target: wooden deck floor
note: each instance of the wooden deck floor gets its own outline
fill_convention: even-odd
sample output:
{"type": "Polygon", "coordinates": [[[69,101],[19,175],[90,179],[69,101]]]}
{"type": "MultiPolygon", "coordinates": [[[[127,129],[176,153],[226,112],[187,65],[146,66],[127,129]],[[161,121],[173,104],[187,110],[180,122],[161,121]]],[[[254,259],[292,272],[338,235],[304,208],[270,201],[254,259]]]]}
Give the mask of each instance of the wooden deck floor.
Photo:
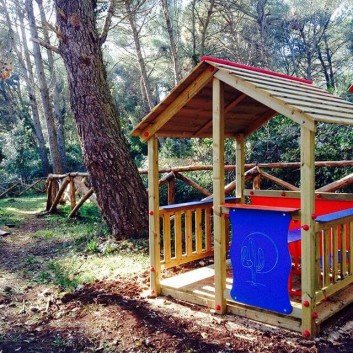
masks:
{"type": "MultiPolygon", "coordinates": [[[[214,278],[214,270],[213,265],[193,270],[168,278],[161,280],[162,295],[168,295],[176,299],[204,306],[213,309],[215,305],[214,298],[215,293],[214,278]]],[[[291,316],[286,316],[274,313],[264,310],[247,306],[236,302],[229,296],[229,292],[232,286],[232,274],[229,264],[228,266],[225,295],[227,302],[227,311],[232,313],[265,323],[284,327],[293,330],[300,331],[300,322],[301,312],[300,303],[292,302],[293,308],[293,312],[291,316]]]]}

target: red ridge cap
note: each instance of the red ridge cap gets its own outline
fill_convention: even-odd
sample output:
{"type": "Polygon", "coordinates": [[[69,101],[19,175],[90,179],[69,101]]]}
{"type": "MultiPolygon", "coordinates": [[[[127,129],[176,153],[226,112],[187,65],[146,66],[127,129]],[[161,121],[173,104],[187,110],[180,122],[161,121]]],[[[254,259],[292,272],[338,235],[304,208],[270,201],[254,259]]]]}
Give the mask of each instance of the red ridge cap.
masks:
{"type": "Polygon", "coordinates": [[[353,84],[349,87],[348,92],[353,93],[353,84]]]}
{"type": "MultiPolygon", "coordinates": [[[[312,80],[310,80],[293,76],[288,75],[257,67],[247,65],[238,63],[223,59],[215,58],[211,56],[202,56],[200,61],[209,61],[230,66],[244,69],[256,72],[262,73],[273,76],[283,78],[290,80],[308,84],[312,84],[312,80]]],[[[353,84],[351,87],[353,93],[353,84]]]]}

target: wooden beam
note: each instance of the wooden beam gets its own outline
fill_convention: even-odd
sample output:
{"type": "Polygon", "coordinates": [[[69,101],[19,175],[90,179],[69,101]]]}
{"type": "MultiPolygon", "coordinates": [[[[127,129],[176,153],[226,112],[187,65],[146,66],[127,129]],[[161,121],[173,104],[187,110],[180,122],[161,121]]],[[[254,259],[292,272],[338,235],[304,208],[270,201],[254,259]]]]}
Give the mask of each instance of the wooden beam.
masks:
{"type": "Polygon", "coordinates": [[[66,177],[63,181],[59,189],[51,206],[49,210],[50,213],[55,211],[57,206],[60,201],[65,190],[67,186],[70,182],[70,178],[68,177],[66,177]]]}
{"type": "Polygon", "coordinates": [[[211,194],[212,193],[205,188],[204,188],[193,180],[178,172],[175,172],[175,176],[180,180],[181,180],[190,186],[194,188],[201,193],[206,196],[210,196],[211,194]]]}
{"type": "Polygon", "coordinates": [[[54,181],[50,179],[47,179],[47,196],[46,207],[46,211],[48,212],[52,204],[52,197],[51,199],[53,183],[54,181]]]}
{"type": "Polygon", "coordinates": [[[214,75],[214,71],[206,70],[196,78],[194,82],[187,87],[165,110],[158,115],[153,124],[144,129],[140,136],[142,141],[146,141],[153,137],[158,130],[163,126],[184,106],[210,81],[214,75]]]}
{"type": "Polygon", "coordinates": [[[43,181],[43,179],[39,179],[37,180],[31,184],[18,194],[18,196],[20,196],[38,184],[43,181]]]}
{"type": "MultiPolygon", "coordinates": [[[[259,163],[257,164],[253,163],[245,164],[245,168],[248,169],[252,168],[256,166],[263,168],[284,169],[282,168],[299,169],[302,163],[298,162],[275,162],[273,163],[259,163]]],[[[187,172],[209,170],[213,170],[213,165],[190,165],[188,166],[164,168],[159,170],[159,173],[167,173],[172,171],[177,172],[187,172]]],[[[353,160],[344,160],[342,161],[319,161],[315,162],[315,167],[353,167],[353,160]]],[[[234,170],[235,165],[226,165],[224,170],[234,170]]],[[[148,169],[139,169],[139,174],[148,174],[148,169]]]]}
{"type": "Polygon", "coordinates": [[[21,182],[22,181],[19,181],[15,182],[12,186],[8,188],[3,192],[0,194],[0,198],[7,194],[8,193],[16,188],[21,182]]]}
{"type": "Polygon", "coordinates": [[[240,198],[240,203],[244,203],[244,198],[245,178],[245,174],[244,176],[245,169],[244,164],[245,166],[245,142],[244,135],[239,133],[236,137],[235,141],[236,157],[236,198],[240,198]]]}
{"type": "MultiPolygon", "coordinates": [[[[245,180],[251,180],[257,176],[258,174],[259,176],[258,168],[255,166],[247,171],[244,175],[245,180]]],[[[236,189],[236,180],[233,180],[224,187],[224,193],[225,195],[229,195],[230,193],[236,189]]],[[[206,201],[211,199],[213,198],[213,194],[209,196],[202,199],[202,201],[206,201]]],[[[234,166],[233,169],[237,167],[235,166],[234,166]]]]}
{"type": "Polygon", "coordinates": [[[175,179],[175,176],[173,171],[171,171],[169,172],[161,178],[160,178],[159,182],[159,186],[161,186],[167,183],[172,179],[175,179]]]}
{"type": "Polygon", "coordinates": [[[149,210],[149,243],[150,265],[151,265],[150,272],[150,282],[151,296],[156,296],[160,294],[160,272],[161,268],[160,259],[160,237],[159,214],[159,189],[158,182],[159,184],[158,163],[158,140],[154,137],[148,141],[148,164],[149,168],[148,179],[148,188],[149,210]]]}
{"type": "Polygon", "coordinates": [[[263,89],[256,88],[256,86],[238,77],[234,76],[230,74],[227,71],[220,69],[214,76],[229,85],[251,97],[261,103],[267,106],[277,112],[286,116],[302,126],[306,126],[309,130],[314,131],[316,129],[314,121],[311,116],[303,112],[296,108],[286,104],[280,99],[274,97],[268,92],[263,89]]]}
{"type": "Polygon", "coordinates": [[[232,110],[233,109],[243,101],[247,96],[247,95],[243,93],[239,96],[233,101],[226,106],[224,110],[225,114],[232,110]]]}
{"type": "Polygon", "coordinates": [[[76,204],[76,190],[74,181],[74,177],[70,176],[70,206],[72,210],[75,208],[76,204]]]}
{"type": "Polygon", "coordinates": [[[88,190],[88,192],[84,195],[82,197],[78,202],[74,208],[71,211],[68,217],[70,218],[74,217],[77,213],[80,207],[91,197],[94,192],[93,188],[92,188],[88,190]]]}
{"type": "Polygon", "coordinates": [[[219,80],[215,78],[213,80],[213,165],[213,211],[214,233],[214,262],[215,274],[214,278],[215,284],[215,309],[216,313],[222,314],[226,312],[226,301],[224,295],[224,291],[226,287],[226,249],[225,226],[225,221],[222,212],[221,204],[223,204],[225,199],[224,192],[224,106],[224,84],[219,80]]]}
{"type": "MultiPolygon", "coordinates": [[[[225,107],[224,111],[225,115],[227,113],[236,107],[240,102],[244,100],[247,96],[246,94],[242,94],[235,99],[235,100],[230,103],[225,107]]],[[[213,118],[212,118],[208,121],[192,135],[196,136],[203,131],[206,130],[212,126],[212,124],[213,118]]]]}
{"type": "Polygon", "coordinates": [[[337,190],[345,187],[349,185],[353,184],[353,173],[352,173],[338,180],[326,185],[322,187],[317,189],[316,191],[321,192],[333,192],[337,190]]]}
{"type": "Polygon", "coordinates": [[[259,171],[260,175],[269,180],[291,191],[298,191],[301,190],[297,187],[287,182],[272,175],[266,172],[265,172],[259,168],[259,171]]]}
{"type": "Polygon", "coordinates": [[[302,277],[301,282],[303,310],[302,313],[302,329],[305,334],[311,337],[315,336],[316,330],[316,325],[311,313],[314,311],[316,301],[315,294],[316,290],[315,286],[316,282],[315,253],[316,255],[315,222],[312,216],[315,212],[315,166],[314,162],[315,154],[315,133],[305,126],[301,126],[301,133],[301,185],[300,189],[301,193],[301,223],[302,227],[301,244],[302,259],[301,268],[302,277]],[[309,305],[304,305],[305,302],[309,305]]]}
{"type": "Polygon", "coordinates": [[[175,202],[175,194],[176,184],[176,180],[175,176],[172,178],[168,179],[167,190],[167,199],[168,205],[174,204],[175,202]]]}

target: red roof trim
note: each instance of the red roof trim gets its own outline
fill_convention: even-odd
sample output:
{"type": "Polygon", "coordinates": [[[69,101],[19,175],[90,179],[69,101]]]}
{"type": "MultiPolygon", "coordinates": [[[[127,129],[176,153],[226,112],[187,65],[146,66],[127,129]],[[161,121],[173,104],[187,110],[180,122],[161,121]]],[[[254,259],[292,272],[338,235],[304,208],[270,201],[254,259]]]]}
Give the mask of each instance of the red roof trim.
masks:
{"type": "Polygon", "coordinates": [[[353,84],[349,87],[348,92],[353,93],[353,84]]]}
{"type": "Polygon", "coordinates": [[[244,69],[256,72],[258,72],[277,77],[284,78],[290,80],[308,84],[312,84],[312,80],[308,80],[306,79],[288,75],[280,73],[265,69],[260,68],[247,65],[234,62],[227,60],[216,58],[209,56],[203,56],[202,58],[201,56],[201,61],[208,61],[221,64],[244,69]]]}

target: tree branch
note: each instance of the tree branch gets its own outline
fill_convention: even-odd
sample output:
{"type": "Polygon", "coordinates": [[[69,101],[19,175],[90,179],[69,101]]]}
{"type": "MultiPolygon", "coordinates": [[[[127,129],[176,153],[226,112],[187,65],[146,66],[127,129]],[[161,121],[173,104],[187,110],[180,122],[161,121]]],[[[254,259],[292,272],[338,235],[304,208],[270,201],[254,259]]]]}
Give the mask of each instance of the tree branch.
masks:
{"type": "Polygon", "coordinates": [[[58,54],[60,54],[60,52],[58,48],[42,40],[34,38],[31,38],[32,41],[37,43],[49,50],[50,50],[58,54]]]}
{"type": "Polygon", "coordinates": [[[106,40],[111,24],[113,15],[114,15],[115,6],[115,2],[114,0],[110,0],[110,3],[108,9],[107,14],[103,28],[102,32],[100,36],[100,44],[102,45],[106,40]]]}
{"type": "Polygon", "coordinates": [[[52,24],[47,21],[44,21],[43,24],[45,26],[50,30],[54,32],[60,40],[61,38],[62,40],[62,36],[59,30],[52,25],[52,24]]]}

